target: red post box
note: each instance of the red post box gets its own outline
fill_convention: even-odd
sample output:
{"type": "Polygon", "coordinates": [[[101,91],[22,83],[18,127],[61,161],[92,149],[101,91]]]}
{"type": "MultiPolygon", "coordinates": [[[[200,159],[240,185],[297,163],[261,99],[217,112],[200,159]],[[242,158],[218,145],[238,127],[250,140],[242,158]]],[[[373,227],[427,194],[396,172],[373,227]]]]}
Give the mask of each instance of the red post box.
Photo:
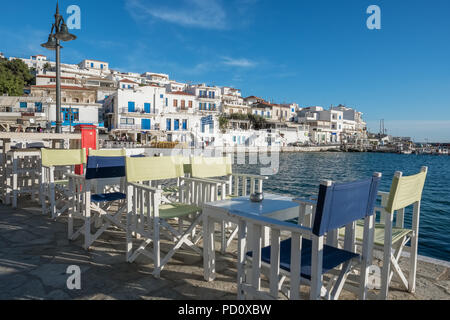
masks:
{"type": "MultiPolygon", "coordinates": [[[[75,128],[75,133],[81,133],[81,148],[82,148],[86,149],[86,153],[88,156],[89,152],[89,149],[97,150],[97,127],[94,125],[76,125],[75,128]]],[[[83,174],[83,167],[81,164],[80,166],[76,166],[75,171],[76,174],[83,174]]]]}

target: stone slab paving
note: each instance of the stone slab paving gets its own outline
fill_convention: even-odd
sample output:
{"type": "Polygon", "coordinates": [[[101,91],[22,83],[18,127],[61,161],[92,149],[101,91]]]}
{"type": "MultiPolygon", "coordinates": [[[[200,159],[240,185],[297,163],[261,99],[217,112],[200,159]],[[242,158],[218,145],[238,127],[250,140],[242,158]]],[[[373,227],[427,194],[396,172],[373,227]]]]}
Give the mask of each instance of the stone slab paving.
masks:
{"type": "MultiPolygon", "coordinates": [[[[203,280],[202,258],[193,252],[183,251],[175,255],[163,271],[159,280],[151,275],[152,269],[151,260],[141,256],[136,263],[130,264],[125,261],[124,233],[114,230],[108,231],[88,252],[82,249],[81,240],[73,242],[67,240],[67,225],[64,217],[55,222],[42,214],[38,205],[20,202],[21,209],[15,209],[0,204],[0,300],[21,299],[52,300],[84,299],[95,300],[113,300],[117,299],[136,300],[144,299],[155,300],[169,299],[186,300],[232,300],[236,298],[236,256],[232,249],[225,255],[217,254],[217,279],[209,283],[203,280]],[[78,265],[81,269],[81,290],[68,290],[66,283],[69,276],[66,271],[70,265],[78,265]]],[[[390,292],[390,299],[450,299],[450,273],[448,265],[440,265],[428,262],[420,261],[418,267],[417,293],[410,294],[398,289],[397,283],[390,292]]],[[[344,291],[340,298],[344,299],[356,299],[354,294],[344,291]]]]}

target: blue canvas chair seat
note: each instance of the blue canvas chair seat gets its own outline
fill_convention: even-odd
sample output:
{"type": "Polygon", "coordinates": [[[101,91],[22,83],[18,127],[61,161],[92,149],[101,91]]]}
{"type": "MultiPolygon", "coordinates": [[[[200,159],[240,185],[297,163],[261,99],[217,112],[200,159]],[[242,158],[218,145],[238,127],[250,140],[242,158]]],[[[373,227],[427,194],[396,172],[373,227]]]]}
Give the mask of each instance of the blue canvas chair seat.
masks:
{"type": "MultiPolygon", "coordinates": [[[[114,226],[125,231],[126,227],[122,221],[126,210],[126,201],[127,197],[123,190],[125,190],[125,156],[99,156],[89,156],[88,159],[85,177],[73,175],[69,176],[69,180],[72,179],[70,184],[74,200],[78,199],[69,214],[69,239],[74,240],[83,234],[84,238],[84,243],[83,247],[87,249],[98,239],[101,234],[107,230],[110,226],[114,226]],[[94,186],[92,182],[106,181],[111,179],[117,181],[113,178],[118,178],[121,185],[119,192],[97,193],[92,195],[92,190],[94,186]],[[80,229],[74,233],[73,226],[73,220],[74,216],[82,219],[84,223],[80,229]],[[92,235],[91,231],[93,221],[95,225],[96,232],[92,235]],[[112,205],[118,203],[117,209],[112,210],[112,205]]],[[[108,184],[115,184],[118,182],[105,182],[108,184]]]]}
{"type": "Polygon", "coordinates": [[[312,228],[283,221],[278,221],[267,217],[251,216],[243,216],[239,218],[238,263],[238,297],[243,298],[247,296],[254,298],[278,298],[280,290],[291,299],[300,299],[300,286],[307,283],[310,287],[310,298],[314,300],[324,297],[330,299],[338,299],[349,273],[356,268],[360,268],[359,291],[359,298],[365,299],[368,291],[367,281],[369,268],[372,264],[372,248],[374,228],[374,208],[381,174],[377,173],[370,179],[340,184],[327,181],[321,184],[312,228]],[[331,233],[337,233],[341,227],[345,227],[346,233],[343,250],[336,245],[323,243],[326,236],[331,233]],[[355,228],[358,220],[364,220],[363,247],[361,255],[355,252],[355,228]],[[261,244],[263,227],[269,227],[271,231],[271,245],[263,248],[261,244]],[[261,289],[261,274],[267,271],[270,288],[270,295],[261,289]],[[290,233],[290,238],[280,241],[281,233],[290,233]],[[251,245],[251,252],[244,251],[248,240],[251,245]],[[287,275],[290,279],[288,291],[284,282],[287,275]],[[328,283],[324,286],[324,274],[327,274],[328,283]],[[252,230],[247,237],[247,229],[252,230]]]}
{"type": "Polygon", "coordinates": [[[94,202],[100,203],[101,202],[108,202],[120,200],[125,200],[126,198],[126,194],[118,192],[114,192],[116,193],[98,194],[96,194],[91,196],[91,201],[94,202]]]}
{"type": "MultiPolygon", "coordinates": [[[[326,245],[324,245],[323,252],[323,257],[322,274],[324,274],[331,270],[332,270],[345,262],[350,260],[360,258],[359,254],[326,245]]],[[[301,277],[306,279],[311,280],[312,246],[312,241],[307,239],[303,238],[302,242],[301,263],[301,277]]],[[[288,272],[291,272],[291,238],[280,242],[280,268],[288,272]]],[[[261,261],[270,264],[271,245],[262,249],[261,254],[261,261]]],[[[246,256],[252,257],[252,252],[248,252],[246,256]]]]}

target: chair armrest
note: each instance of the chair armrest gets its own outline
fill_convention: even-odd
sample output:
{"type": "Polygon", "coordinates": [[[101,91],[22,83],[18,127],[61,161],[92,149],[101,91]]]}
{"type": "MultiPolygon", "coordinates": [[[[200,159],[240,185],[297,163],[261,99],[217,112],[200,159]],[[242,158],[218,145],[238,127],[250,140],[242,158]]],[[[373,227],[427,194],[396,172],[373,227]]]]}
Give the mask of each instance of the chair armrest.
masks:
{"type": "Polygon", "coordinates": [[[389,196],[390,193],[389,192],[379,191],[378,194],[378,196],[384,197],[389,196]]]}
{"type": "Polygon", "coordinates": [[[256,175],[248,174],[246,174],[234,173],[230,175],[238,177],[243,177],[252,179],[267,180],[270,178],[267,176],[256,175]]]}
{"type": "Polygon", "coordinates": [[[183,177],[179,179],[182,181],[193,182],[197,182],[209,184],[221,184],[219,185],[225,184],[229,184],[229,181],[217,179],[205,178],[197,178],[187,177],[183,177]]]}
{"type": "Polygon", "coordinates": [[[163,191],[162,189],[153,187],[138,183],[129,183],[128,185],[141,189],[146,190],[144,191],[149,191],[153,193],[163,193],[163,191]]]}
{"type": "Polygon", "coordinates": [[[308,199],[296,198],[298,199],[293,199],[294,202],[301,204],[315,206],[317,205],[317,200],[313,199],[308,199]]]}
{"type": "Polygon", "coordinates": [[[70,173],[65,173],[64,175],[68,178],[70,178],[80,180],[85,180],[85,176],[83,175],[74,174],[70,173]]]}

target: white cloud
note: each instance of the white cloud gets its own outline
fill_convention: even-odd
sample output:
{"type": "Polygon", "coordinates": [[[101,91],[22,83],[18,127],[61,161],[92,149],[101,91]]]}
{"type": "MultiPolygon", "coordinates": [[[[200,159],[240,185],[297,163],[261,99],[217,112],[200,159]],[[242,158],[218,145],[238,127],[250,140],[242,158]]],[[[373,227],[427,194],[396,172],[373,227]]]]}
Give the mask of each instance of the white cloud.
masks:
{"type": "Polygon", "coordinates": [[[178,24],[184,26],[195,27],[209,29],[227,29],[227,18],[226,11],[218,0],[185,0],[178,6],[170,6],[154,3],[162,1],[127,0],[126,7],[135,20],[142,20],[150,18],[157,19],[172,23],[178,24]]]}
{"type": "Polygon", "coordinates": [[[247,68],[255,67],[257,64],[257,63],[248,59],[244,58],[237,58],[223,57],[223,61],[222,62],[224,65],[236,67],[247,68]]]}

